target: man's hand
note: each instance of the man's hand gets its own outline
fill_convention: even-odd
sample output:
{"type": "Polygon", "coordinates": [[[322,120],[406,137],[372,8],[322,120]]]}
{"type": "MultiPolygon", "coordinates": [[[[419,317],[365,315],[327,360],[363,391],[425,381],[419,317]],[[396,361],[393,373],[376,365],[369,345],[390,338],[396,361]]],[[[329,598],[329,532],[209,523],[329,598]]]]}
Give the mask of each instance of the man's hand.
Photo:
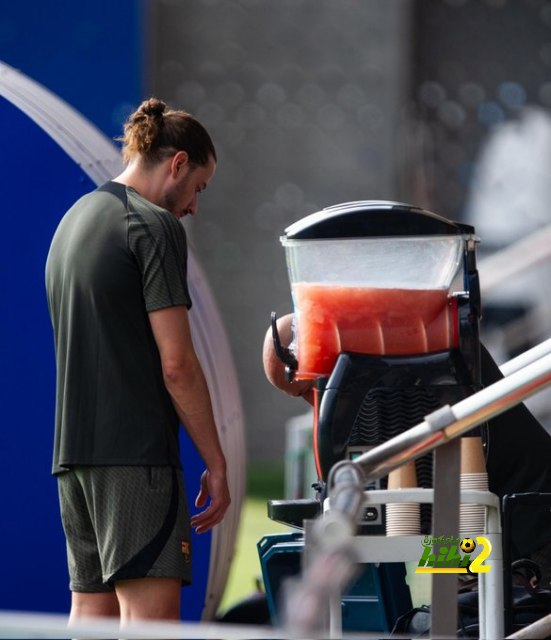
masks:
{"type": "Polygon", "coordinates": [[[197,507],[201,508],[206,505],[209,497],[211,498],[210,505],[202,512],[192,517],[191,523],[198,534],[208,531],[222,520],[231,502],[228,485],[225,473],[216,473],[206,470],[201,477],[201,487],[195,503],[197,507]]]}

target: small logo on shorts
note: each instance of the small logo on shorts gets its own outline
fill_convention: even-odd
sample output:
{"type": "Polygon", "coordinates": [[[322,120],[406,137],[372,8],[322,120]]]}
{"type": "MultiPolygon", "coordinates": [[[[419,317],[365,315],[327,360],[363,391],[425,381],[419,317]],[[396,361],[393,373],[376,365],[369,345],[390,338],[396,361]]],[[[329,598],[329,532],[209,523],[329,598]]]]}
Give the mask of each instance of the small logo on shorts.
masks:
{"type": "Polygon", "coordinates": [[[185,562],[188,563],[191,561],[191,553],[190,542],[182,541],[181,547],[185,562]]]}

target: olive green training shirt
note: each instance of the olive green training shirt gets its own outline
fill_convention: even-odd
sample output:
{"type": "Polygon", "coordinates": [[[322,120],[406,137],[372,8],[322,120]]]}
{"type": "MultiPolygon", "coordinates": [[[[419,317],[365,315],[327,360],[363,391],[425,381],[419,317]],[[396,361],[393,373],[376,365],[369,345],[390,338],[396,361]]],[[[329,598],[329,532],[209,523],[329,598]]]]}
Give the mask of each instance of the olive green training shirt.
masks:
{"type": "Polygon", "coordinates": [[[143,198],[133,188],[114,182],[109,182],[77,201],[62,219],[53,238],[46,264],[46,287],[54,334],[57,370],[56,418],[53,469],[54,475],[73,465],[180,465],[178,438],[179,421],[163,381],[160,357],[148,318],[148,312],[176,305],[192,306],[187,284],[187,249],[185,229],[173,215],[143,198]]]}

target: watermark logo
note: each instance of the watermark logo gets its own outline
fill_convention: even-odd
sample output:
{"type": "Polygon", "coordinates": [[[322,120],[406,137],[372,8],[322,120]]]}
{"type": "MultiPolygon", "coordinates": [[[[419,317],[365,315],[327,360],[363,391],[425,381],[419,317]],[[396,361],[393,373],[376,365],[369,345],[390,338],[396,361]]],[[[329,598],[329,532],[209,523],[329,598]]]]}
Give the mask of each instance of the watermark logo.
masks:
{"type": "Polygon", "coordinates": [[[426,536],[422,543],[424,550],[415,572],[420,573],[489,573],[491,565],[483,564],[490,554],[493,547],[487,538],[481,536],[460,538],[451,536],[446,538],[442,535],[438,538],[431,538],[426,536]],[[472,559],[473,553],[479,548],[479,553],[472,559]]]}

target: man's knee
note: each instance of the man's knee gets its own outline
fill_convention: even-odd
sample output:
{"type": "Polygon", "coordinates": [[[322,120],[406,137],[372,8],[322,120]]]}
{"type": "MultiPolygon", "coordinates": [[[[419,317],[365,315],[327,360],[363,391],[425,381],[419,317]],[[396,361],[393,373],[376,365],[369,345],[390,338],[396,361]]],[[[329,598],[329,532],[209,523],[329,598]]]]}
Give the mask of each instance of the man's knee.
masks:
{"type": "Polygon", "coordinates": [[[143,578],[141,579],[118,581],[115,586],[120,605],[121,623],[144,619],[171,620],[180,621],[181,578],[143,578]]]}
{"type": "Polygon", "coordinates": [[[93,617],[118,617],[120,613],[119,603],[115,592],[99,593],[91,593],[73,592],[71,605],[70,622],[78,618],[93,617]]]}

